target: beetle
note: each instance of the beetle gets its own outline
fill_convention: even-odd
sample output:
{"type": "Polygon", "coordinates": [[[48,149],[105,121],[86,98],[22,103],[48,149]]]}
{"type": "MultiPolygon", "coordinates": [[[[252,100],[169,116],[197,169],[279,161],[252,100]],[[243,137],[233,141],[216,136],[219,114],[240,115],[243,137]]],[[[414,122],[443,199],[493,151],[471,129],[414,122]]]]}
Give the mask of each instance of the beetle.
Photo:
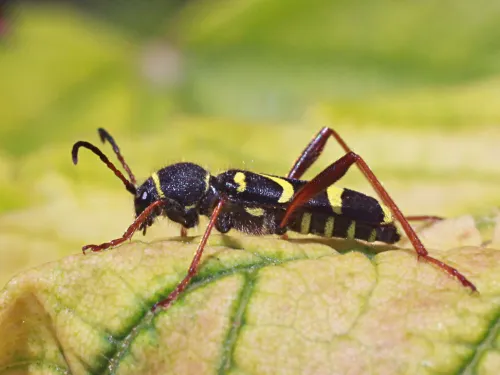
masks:
{"type": "Polygon", "coordinates": [[[335,237],[392,243],[396,242],[401,238],[394,220],[398,221],[412,244],[419,258],[433,264],[459,280],[465,286],[476,292],[476,287],[458,270],[439,260],[430,256],[409,221],[414,220],[439,220],[433,216],[415,216],[405,217],[389,194],[361,156],[351,150],[337,132],[325,126],[316,134],[297,159],[287,176],[283,177],[237,169],[230,169],[215,176],[197,164],[185,162],[169,165],[155,172],[140,185],[122,155],[117,143],[105,129],[98,129],[101,140],[109,143],[129,178],[125,177],[98,147],[86,141],[77,141],[72,148],[73,163],[77,165],[79,148],[83,147],[93,152],[112,170],[134,197],[136,218],[121,237],[98,245],[85,245],[82,250],[97,252],[116,246],[131,238],[138,229],[144,234],[158,216],[164,216],[181,225],[181,236],[187,236],[187,230],[197,225],[201,215],[209,217],[209,222],[185,277],[165,299],[154,305],[153,310],[170,306],[186,288],[198,270],[203,251],[213,228],[224,234],[233,229],[256,235],[275,234],[285,237],[288,230],[306,234],[310,233],[324,237],[335,237]],[[339,188],[334,185],[355,163],[378,194],[382,202],[370,196],[348,189],[339,188]],[[346,153],[309,181],[300,179],[303,175],[319,157],[330,138],[334,138],[346,153]]]}

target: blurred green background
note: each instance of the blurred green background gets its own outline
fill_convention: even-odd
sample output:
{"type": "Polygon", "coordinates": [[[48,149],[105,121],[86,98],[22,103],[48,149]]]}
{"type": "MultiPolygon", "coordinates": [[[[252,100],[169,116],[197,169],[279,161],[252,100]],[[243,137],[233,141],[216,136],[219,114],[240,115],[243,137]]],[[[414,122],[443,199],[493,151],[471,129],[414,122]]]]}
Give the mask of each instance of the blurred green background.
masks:
{"type": "MultiPolygon", "coordinates": [[[[493,214],[500,201],[498,190],[500,179],[500,2],[456,0],[440,1],[281,1],[275,0],[107,1],[49,2],[35,1],[1,5],[0,44],[0,281],[2,285],[22,269],[80,251],[83,244],[99,243],[119,236],[133,220],[132,197],[96,156],[82,151],[78,167],[71,164],[70,149],[75,140],[86,140],[99,144],[96,128],[105,127],[115,138],[140,181],[165,164],[186,160],[197,162],[215,173],[231,166],[284,175],[312,135],[322,126],[332,126],[342,134],[353,149],[364,156],[406,214],[473,215],[481,218],[493,214]]],[[[145,240],[178,235],[178,228],[165,220],[154,227],[145,240]]],[[[340,185],[371,193],[370,188],[358,171],[351,172],[340,185]]],[[[332,143],[308,177],[341,155],[338,147],[332,143]]],[[[108,144],[102,148],[115,161],[108,144]]]]}

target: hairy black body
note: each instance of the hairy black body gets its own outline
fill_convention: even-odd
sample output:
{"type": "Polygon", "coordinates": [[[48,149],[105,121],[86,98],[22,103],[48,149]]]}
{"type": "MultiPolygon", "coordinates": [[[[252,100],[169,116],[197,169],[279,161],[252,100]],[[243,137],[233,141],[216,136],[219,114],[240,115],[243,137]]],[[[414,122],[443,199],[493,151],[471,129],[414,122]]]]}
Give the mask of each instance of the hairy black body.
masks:
{"type": "Polygon", "coordinates": [[[211,216],[218,200],[223,197],[227,202],[217,219],[215,227],[219,232],[226,233],[232,229],[255,235],[272,234],[284,234],[288,230],[306,234],[310,233],[325,237],[353,238],[369,241],[398,242],[400,236],[387,209],[374,198],[352,190],[331,187],[304,203],[292,216],[287,226],[279,227],[288,205],[297,191],[299,191],[308,181],[280,177],[234,169],[213,176],[201,167],[192,163],[178,163],[161,169],[145,181],[137,190],[135,201],[136,215],[138,216],[154,201],[165,200],[166,204],[151,214],[140,229],[144,230],[153,223],[155,217],[162,215],[188,229],[198,225],[199,215],[211,216]]]}

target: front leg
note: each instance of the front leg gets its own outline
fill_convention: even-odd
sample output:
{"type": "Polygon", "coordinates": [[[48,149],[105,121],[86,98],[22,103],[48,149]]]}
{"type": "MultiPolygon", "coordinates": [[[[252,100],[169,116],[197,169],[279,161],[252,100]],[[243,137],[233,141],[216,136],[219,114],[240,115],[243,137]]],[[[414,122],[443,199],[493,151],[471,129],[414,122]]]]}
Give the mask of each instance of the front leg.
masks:
{"type": "Polygon", "coordinates": [[[131,238],[137,229],[139,229],[147,220],[156,208],[161,206],[165,204],[165,201],[161,200],[158,200],[149,205],[134,221],[128,228],[125,232],[121,237],[99,245],[87,245],[82,248],[84,255],[88,249],[93,252],[98,252],[106,249],[120,244],[131,238]]]}

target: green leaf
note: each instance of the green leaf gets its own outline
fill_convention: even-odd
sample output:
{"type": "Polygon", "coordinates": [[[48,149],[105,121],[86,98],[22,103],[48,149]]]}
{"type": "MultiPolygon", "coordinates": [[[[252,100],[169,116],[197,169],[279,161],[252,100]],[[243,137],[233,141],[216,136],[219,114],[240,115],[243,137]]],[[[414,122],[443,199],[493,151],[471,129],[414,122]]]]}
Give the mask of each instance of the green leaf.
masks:
{"type": "MultiPolygon", "coordinates": [[[[495,374],[500,364],[499,342],[500,292],[500,251],[476,246],[431,251],[433,255],[456,267],[475,283],[481,293],[473,294],[439,269],[417,260],[413,250],[382,251],[388,248],[338,240],[319,240],[314,237],[286,241],[270,238],[214,235],[205,251],[200,272],[180,299],[169,310],[151,314],[150,308],[169,293],[185,274],[198,240],[197,236],[186,243],[176,240],[161,241],[149,244],[136,242],[105,252],[88,256],[74,255],[29,271],[13,279],[0,295],[0,372],[7,374],[22,373],[111,373],[115,374],[162,373],[182,374],[187,373],[269,374],[284,373],[466,373],[495,374]]],[[[456,243],[456,238],[478,238],[478,233],[467,216],[451,224],[444,222],[435,235],[456,243]]]]}

